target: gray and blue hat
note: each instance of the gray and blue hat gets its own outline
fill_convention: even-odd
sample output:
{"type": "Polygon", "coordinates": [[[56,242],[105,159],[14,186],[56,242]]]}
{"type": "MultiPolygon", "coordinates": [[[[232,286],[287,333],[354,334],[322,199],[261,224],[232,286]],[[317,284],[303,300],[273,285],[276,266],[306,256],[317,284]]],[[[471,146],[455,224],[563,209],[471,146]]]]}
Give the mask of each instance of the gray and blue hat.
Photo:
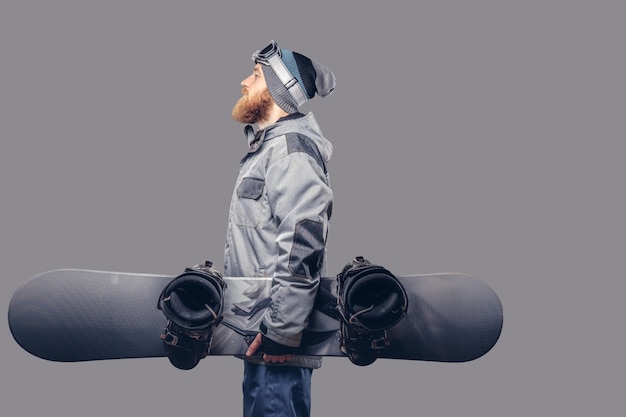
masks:
{"type": "Polygon", "coordinates": [[[253,61],[262,65],[265,78],[269,92],[278,106],[288,113],[295,113],[302,104],[313,97],[316,93],[322,97],[328,96],[334,91],[336,82],[334,74],[326,67],[301,54],[285,49],[280,49],[274,40],[269,45],[263,49],[255,52],[252,57],[253,61]]]}

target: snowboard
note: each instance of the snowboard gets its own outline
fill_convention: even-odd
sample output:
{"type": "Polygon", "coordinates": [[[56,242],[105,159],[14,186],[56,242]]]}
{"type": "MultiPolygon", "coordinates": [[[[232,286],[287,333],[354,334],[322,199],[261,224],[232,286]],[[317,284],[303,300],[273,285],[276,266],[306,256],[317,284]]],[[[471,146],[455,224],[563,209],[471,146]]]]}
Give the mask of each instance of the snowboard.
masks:
{"type": "MultiPolygon", "coordinates": [[[[8,313],[9,326],[15,340],[26,351],[38,357],[53,361],[72,362],[132,358],[167,357],[167,347],[162,337],[167,319],[156,304],[163,290],[175,277],[168,275],[72,269],[60,269],[43,273],[27,281],[15,291],[10,302],[8,313]]],[[[431,274],[396,276],[408,296],[406,314],[397,324],[384,332],[385,343],[377,347],[376,358],[444,362],[467,362],[481,357],[495,345],[500,335],[503,321],[501,301],[491,287],[479,279],[460,273],[437,273],[431,274]]],[[[243,355],[258,331],[263,314],[268,304],[272,278],[224,277],[223,317],[213,330],[209,355],[243,355]]],[[[327,296],[323,303],[316,303],[297,354],[346,357],[345,349],[341,348],[341,317],[329,308],[327,296]]],[[[336,303],[338,286],[336,277],[321,279],[318,294],[331,294],[336,303]]]]}

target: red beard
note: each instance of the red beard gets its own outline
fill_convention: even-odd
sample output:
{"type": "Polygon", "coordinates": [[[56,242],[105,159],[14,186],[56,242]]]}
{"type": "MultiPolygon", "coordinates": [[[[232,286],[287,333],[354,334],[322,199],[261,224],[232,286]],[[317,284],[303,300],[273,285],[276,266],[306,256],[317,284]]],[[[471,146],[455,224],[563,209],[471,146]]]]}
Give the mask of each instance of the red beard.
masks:
{"type": "Polygon", "coordinates": [[[234,119],[242,123],[251,124],[260,122],[267,119],[272,105],[272,98],[267,88],[259,93],[255,94],[246,93],[245,89],[242,90],[243,96],[238,100],[233,109],[231,114],[234,119]]]}

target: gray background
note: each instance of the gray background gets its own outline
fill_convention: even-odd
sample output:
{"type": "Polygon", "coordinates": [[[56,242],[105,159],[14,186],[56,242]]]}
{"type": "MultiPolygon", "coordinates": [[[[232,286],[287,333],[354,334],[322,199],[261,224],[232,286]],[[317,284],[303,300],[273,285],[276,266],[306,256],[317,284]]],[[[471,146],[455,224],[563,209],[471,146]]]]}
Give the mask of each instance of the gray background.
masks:
{"type": "MultiPolygon", "coordinates": [[[[208,2],[120,1],[3,1],[0,6],[0,258],[2,269],[0,304],[5,313],[13,291],[25,280],[46,270],[68,267],[177,274],[183,268],[210,258],[221,268],[229,196],[245,146],[241,126],[230,119],[230,109],[240,94],[239,82],[251,72],[250,53],[274,39],[283,47],[305,53],[334,69],[338,82],[335,95],[307,103],[304,110],[313,111],[336,150],[330,166],[336,201],[329,245],[331,273],[335,273],[355,255],[363,255],[399,274],[464,271],[485,280],[501,295],[506,321],[500,341],[485,357],[463,364],[381,361],[362,369],[340,359],[329,359],[314,375],[314,416],[388,414],[442,416],[606,415],[623,409],[624,349],[625,163],[624,5],[616,1],[537,1],[381,2],[373,6],[319,0],[307,2],[231,2],[212,7],[208,2]]],[[[241,362],[233,358],[211,358],[189,372],[176,370],[165,360],[152,359],[70,364],[46,362],[21,351],[3,319],[0,323],[0,401],[3,415],[30,416],[45,414],[72,416],[149,415],[240,415],[241,362]]]]}

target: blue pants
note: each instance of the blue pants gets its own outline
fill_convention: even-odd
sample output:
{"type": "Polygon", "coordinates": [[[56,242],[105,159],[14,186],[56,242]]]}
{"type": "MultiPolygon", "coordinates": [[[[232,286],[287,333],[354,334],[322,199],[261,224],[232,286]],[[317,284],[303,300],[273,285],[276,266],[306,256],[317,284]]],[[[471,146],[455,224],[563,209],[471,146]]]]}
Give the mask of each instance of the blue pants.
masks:
{"type": "Polygon", "coordinates": [[[309,417],[311,405],[311,383],[312,369],[287,366],[267,366],[244,362],[243,397],[244,417],[309,417]]]}

